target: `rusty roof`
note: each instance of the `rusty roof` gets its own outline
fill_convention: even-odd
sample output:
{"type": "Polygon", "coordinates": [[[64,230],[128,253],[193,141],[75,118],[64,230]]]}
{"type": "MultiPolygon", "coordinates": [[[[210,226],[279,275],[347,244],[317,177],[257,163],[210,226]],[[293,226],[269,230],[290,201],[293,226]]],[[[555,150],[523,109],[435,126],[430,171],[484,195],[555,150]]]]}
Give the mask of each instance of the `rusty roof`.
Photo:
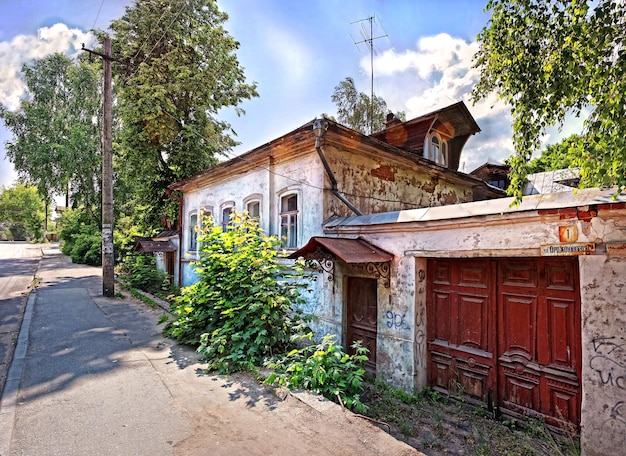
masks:
{"type": "Polygon", "coordinates": [[[300,257],[304,257],[315,252],[320,247],[326,250],[342,261],[348,264],[371,263],[381,263],[393,260],[393,255],[379,248],[360,238],[355,239],[322,237],[312,237],[306,245],[297,251],[288,256],[288,258],[295,259],[300,257]]]}

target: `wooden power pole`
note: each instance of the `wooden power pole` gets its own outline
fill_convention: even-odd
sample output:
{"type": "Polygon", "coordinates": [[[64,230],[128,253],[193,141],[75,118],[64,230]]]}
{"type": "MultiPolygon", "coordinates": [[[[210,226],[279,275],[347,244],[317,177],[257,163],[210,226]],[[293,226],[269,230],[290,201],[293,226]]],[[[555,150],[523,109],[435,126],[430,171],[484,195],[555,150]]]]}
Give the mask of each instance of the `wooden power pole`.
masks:
{"type": "Polygon", "coordinates": [[[112,55],[111,39],[107,36],[104,40],[104,55],[103,59],[104,71],[104,100],[103,104],[102,151],[102,262],[103,296],[114,297],[114,259],[113,236],[113,199],[112,176],[112,71],[111,67],[112,55]]]}
{"type": "Polygon", "coordinates": [[[112,52],[111,39],[107,35],[104,39],[104,54],[84,48],[81,49],[103,58],[104,76],[104,86],[102,140],[102,261],[103,297],[114,297],[114,259],[113,236],[113,217],[112,146],[112,52]]]}

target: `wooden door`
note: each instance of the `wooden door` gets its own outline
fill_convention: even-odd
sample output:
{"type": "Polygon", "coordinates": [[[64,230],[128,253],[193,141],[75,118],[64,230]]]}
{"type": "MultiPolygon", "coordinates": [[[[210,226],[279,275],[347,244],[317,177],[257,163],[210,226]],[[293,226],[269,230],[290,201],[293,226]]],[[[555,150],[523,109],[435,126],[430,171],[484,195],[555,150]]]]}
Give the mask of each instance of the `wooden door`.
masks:
{"type": "Polygon", "coordinates": [[[377,313],[377,279],[354,277],[347,277],[347,315],[346,348],[349,353],[354,353],[350,346],[356,341],[361,341],[363,346],[369,350],[368,355],[369,359],[366,366],[369,370],[375,372],[376,368],[377,313]]]}
{"type": "Polygon", "coordinates": [[[173,277],[174,276],[175,268],[175,257],[176,259],[175,253],[177,252],[165,252],[165,263],[166,271],[169,275],[173,277]]]}
{"type": "Polygon", "coordinates": [[[498,285],[498,385],[501,407],[505,413],[513,415],[540,413],[549,424],[556,425],[567,422],[576,424],[580,423],[580,393],[581,349],[580,306],[577,262],[576,258],[543,258],[539,259],[512,259],[500,261],[500,279],[498,285]]]}
{"type": "Polygon", "coordinates": [[[428,374],[429,386],[446,393],[462,394],[470,400],[486,404],[491,408],[495,386],[493,316],[492,290],[493,286],[493,266],[491,260],[452,260],[438,259],[429,261],[427,269],[429,288],[427,304],[428,374]]]}
{"type": "Polygon", "coordinates": [[[503,413],[514,416],[537,415],[544,417],[549,424],[558,425],[568,422],[578,425],[580,421],[581,383],[581,330],[578,267],[576,258],[553,257],[549,258],[476,259],[431,259],[428,263],[428,288],[427,299],[428,381],[430,386],[443,392],[463,395],[472,401],[484,404],[490,409],[495,405],[503,413]]]}

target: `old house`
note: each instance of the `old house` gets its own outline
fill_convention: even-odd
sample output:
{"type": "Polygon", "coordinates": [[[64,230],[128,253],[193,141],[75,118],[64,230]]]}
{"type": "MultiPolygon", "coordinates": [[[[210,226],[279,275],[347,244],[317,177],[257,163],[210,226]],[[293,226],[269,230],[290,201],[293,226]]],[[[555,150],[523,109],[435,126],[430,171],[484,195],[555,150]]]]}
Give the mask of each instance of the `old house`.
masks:
{"type": "MultiPolygon", "coordinates": [[[[614,190],[588,189],[574,194],[570,187],[556,187],[528,197],[516,208],[501,190],[480,179],[457,171],[465,141],[480,130],[464,105],[459,103],[404,123],[390,116],[386,130],[366,136],[333,122],[311,122],[267,144],[170,187],[183,193],[181,200],[182,227],[177,268],[182,285],[195,281],[191,263],[198,255],[197,230],[202,213],[211,213],[218,223],[226,224],[232,208],[247,209],[269,234],[280,236],[293,258],[304,257],[320,276],[307,297],[306,311],[314,315],[316,332],[337,334],[345,346],[359,339],[370,349],[370,369],[393,385],[409,390],[429,386],[446,394],[459,394],[491,411],[512,416],[540,415],[553,425],[579,427],[585,455],[613,454],[612,448],[623,448],[626,431],[626,296],[623,292],[626,269],[626,194],[613,198],[614,190]]],[[[501,174],[502,168],[485,170],[501,174]]]]}
{"type": "Polygon", "coordinates": [[[269,234],[281,236],[285,248],[294,251],[303,246],[312,236],[322,235],[324,222],[338,216],[382,213],[387,211],[436,206],[501,197],[504,193],[478,179],[457,171],[462,148],[469,137],[478,132],[479,128],[464,104],[460,102],[404,123],[390,115],[386,130],[368,137],[332,121],[324,121],[310,122],[285,135],[240,156],[217,165],[170,187],[183,193],[181,204],[182,231],[179,252],[179,282],[185,286],[196,280],[191,263],[198,255],[197,228],[203,213],[211,214],[218,223],[226,225],[232,209],[245,210],[259,219],[260,226],[269,234]]]}

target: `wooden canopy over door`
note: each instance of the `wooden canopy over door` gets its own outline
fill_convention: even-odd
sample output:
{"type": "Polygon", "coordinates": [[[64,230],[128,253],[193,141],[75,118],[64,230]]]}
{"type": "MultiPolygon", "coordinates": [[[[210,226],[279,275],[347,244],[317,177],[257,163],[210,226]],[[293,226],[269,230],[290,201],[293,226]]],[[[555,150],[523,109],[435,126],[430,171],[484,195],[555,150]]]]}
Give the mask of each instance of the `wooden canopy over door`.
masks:
{"type": "Polygon", "coordinates": [[[581,383],[581,332],[579,287],[577,259],[568,257],[484,259],[431,259],[428,263],[428,381],[431,386],[444,392],[462,393],[471,400],[497,408],[500,412],[514,416],[533,414],[543,416],[549,424],[558,425],[566,422],[578,425],[580,421],[581,383]]]}

